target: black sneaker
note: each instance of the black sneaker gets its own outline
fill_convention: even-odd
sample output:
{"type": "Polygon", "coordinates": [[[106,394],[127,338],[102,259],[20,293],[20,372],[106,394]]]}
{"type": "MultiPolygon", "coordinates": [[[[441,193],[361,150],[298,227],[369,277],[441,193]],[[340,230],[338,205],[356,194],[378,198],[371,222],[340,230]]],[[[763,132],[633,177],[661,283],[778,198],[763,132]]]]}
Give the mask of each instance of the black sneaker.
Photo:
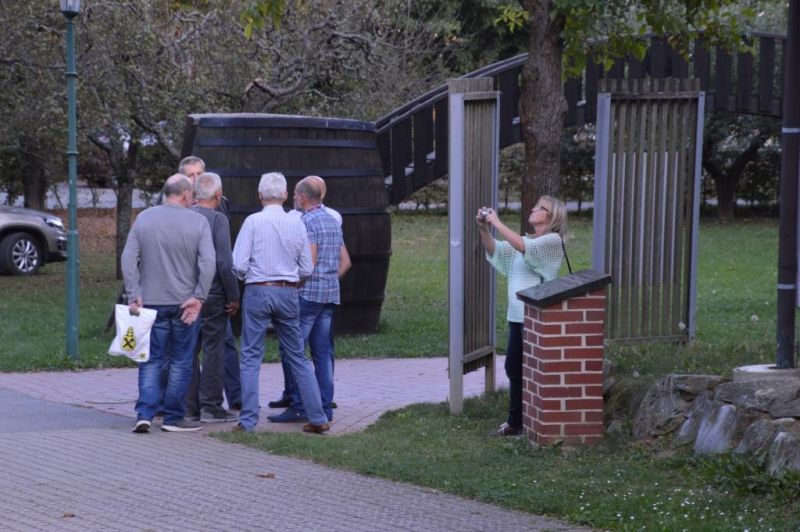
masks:
{"type": "Polygon", "coordinates": [[[308,422],[308,419],[305,413],[302,413],[296,410],[289,406],[285,411],[280,414],[267,416],[267,419],[272,422],[280,423],[293,422],[308,422]]]}
{"type": "Polygon", "coordinates": [[[273,401],[268,401],[268,408],[286,408],[290,406],[291,402],[289,396],[283,395],[280,399],[273,401]]]}
{"type": "Polygon", "coordinates": [[[166,424],[162,425],[161,429],[162,431],[171,432],[197,431],[202,428],[199,422],[195,422],[184,418],[178,422],[173,424],[166,424]]]}
{"type": "Polygon", "coordinates": [[[147,420],[142,419],[137,421],[132,431],[134,433],[148,433],[151,426],[151,422],[147,420]]]}

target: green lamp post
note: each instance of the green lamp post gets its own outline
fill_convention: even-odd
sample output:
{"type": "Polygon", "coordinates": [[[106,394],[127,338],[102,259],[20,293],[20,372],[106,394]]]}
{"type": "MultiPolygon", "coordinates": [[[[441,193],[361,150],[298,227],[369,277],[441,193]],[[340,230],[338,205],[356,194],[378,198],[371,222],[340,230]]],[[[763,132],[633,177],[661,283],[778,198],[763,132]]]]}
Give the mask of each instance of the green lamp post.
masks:
{"type": "Polygon", "coordinates": [[[77,200],[76,196],[77,166],[76,90],[77,73],[75,63],[74,18],[79,14],[81,0],[60,0],[61,10],[66,19],[66,71],[68,106],[68,147],[66,152],[68,157],[69,208],[69,228],[67,238],[67,251],[66,314],[66,348],[68,356],[75,361],[78,357],[78,291],[79,239],[77,225],[77,200]]]}

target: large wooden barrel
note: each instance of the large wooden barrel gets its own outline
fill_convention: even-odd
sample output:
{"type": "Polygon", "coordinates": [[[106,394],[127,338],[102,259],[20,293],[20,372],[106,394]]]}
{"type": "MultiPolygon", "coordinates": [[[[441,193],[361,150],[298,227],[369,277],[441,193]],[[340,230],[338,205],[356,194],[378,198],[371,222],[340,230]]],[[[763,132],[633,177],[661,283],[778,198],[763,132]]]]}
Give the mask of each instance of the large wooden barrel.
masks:
{"type": "MultiPolygon", "coordinates": [[[[374,125],[364,121],[265,114],[198,114],[188,116],[182,156],[195,155],[205,160],[207,170],[218,173],[222,177],[224,193],[230,202],[232,239],[236,236],[245,217],[261,208],[257,191],[258,182],[263,172],[280,171],[287,177],[290,194],[298,180],[309,175],[317,175],[325,179],[327,186],[325,204],[339,211],[343,217],[344,238],[354,266],[341,283],[341,305],[336,314],[336,334],[351,334],[375,332],[378,328],[381,308],[383,302],[391,252],[391,229],[388,202],[374,125]]],[[[285,207],[290,209],[290,198],[285,207]]]]}

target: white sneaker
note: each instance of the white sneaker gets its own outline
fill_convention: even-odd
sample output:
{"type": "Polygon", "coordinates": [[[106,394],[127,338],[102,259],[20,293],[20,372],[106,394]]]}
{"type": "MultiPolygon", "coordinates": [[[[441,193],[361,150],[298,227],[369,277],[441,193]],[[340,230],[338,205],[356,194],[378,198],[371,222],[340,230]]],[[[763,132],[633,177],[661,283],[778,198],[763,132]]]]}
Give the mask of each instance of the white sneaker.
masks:
{"type": "Polygon", "coordinates": [[[142,419],[137,421],[132,431],[134,433],[148,433],[151,426],[151,422],[147,420],[142,419]]]}
{"type": "Polygon", "coordinates": [[[202,428],[199,422],[196,422],[185,419],[183,419],[178,422],[170,425],[166,424],[162,425],[161,430],[169,432],[198,431],[202,428]]]}

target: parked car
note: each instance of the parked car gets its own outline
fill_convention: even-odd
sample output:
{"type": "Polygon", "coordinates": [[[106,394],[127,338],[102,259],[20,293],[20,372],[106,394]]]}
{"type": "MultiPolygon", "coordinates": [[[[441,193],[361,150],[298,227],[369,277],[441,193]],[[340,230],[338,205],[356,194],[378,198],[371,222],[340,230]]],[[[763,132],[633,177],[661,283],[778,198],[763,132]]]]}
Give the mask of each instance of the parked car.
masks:
{"type": "Polygon", "coordinates": [[[67,235],[62,220],[58,217],[48,213],[26,208],[4,206],[0,206],[0,273],[15,275],[34,275],[46,262],[63,261],[67,255],[66,245],[67,235]]]}

